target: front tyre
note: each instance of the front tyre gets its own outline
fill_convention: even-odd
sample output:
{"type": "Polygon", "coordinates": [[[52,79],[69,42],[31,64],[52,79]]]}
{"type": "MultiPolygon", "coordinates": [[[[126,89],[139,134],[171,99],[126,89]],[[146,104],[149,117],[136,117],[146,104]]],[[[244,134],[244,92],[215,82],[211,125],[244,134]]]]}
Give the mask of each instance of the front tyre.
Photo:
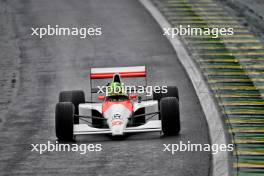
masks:
{"type": "Polygon", "coordinates": [[[180,131],[180,118],[179,103],[177,98],[175,97],[165,97],[160,100],[160,112],[162,128],[164,135],[175,135],[179,133],[180,131]]]}
{"type": "MultiPolygon", "coordinates": [[[[165,93],[159,92],[157,93],[153,92],[153,100],[157,100],[158,102],[158,108],[160,111],[160,102],[162,98],[169,97],[176,97],[179,103],[179,95],[178,88],[175,86],[167,86],[167,92],[165,93]]],[[[160,116],[159,119],[160,120],[161,120],[160,116]]]]}
{"type": "Polygon", "coordinates": [[[69,102],[60,102],[56,104],[55,119],[55,130],[57,138],[61,141],[72,141],[74,137],[73,136],[74,117],[74,113],[75,109],[73,103],[69,102]]]}

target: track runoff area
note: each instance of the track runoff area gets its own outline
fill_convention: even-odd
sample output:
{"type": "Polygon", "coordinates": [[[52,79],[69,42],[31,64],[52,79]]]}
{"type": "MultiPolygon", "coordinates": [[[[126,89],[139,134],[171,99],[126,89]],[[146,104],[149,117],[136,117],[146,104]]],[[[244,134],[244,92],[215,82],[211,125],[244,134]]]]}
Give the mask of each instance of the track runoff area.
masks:
{"type": "Polygon", "coordinates": [[[208,28],[232,28],[230,34],[215,36],[212,30],[212,35],[189,35],[181,36],[182,40],[186,43],[187,48],[197,62],[209,84],[209,85],[215,96],[219,106],[222,111],[224,119],[229,127],[229,132],[236,147],[233,153],[233,174],[239,176],[257,176],[264,175],[264,99],[264,46],[246,27],[242,25],[244,19],[230,16],[226,9],[222,8],[218,3],[212,0],[151,0],[163,14],[171,24],[174,27],[179,29],[181,27],[190,28],[190,27],[203,29],[208,28]]]}

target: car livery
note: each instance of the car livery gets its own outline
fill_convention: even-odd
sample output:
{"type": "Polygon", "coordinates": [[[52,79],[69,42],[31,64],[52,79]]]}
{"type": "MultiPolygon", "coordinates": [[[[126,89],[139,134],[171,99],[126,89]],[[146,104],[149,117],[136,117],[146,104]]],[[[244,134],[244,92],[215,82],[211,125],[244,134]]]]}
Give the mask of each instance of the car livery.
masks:
{"type": "MultiPolygon", "coordinates": [[[[97,99],[101,102],[93,102],[91,97],[91,102],[86,102],[84,92],[79,90],[69,91],[61,91],[59,97],[59,101],[56,106],[55,121],[55,127],[56,135],[59,140],[73,140],[77,135],[100,134],[110,134],[113,136],[120,136],[129,133],[152,132],[161,132],[165,135],[171,135],[178,134],[180,130],[179,96],[177,87],[173,86],[168,86],[168,91],[165,93],[153,93],[153,99],[149,100],[143,100],[137,95],[125,92],[115,93],[107,93],[104,95],[99,95],[97,99]],[[147,113],[145,113],[146,109],[154,106],[158,111],[147,113]],[[158,119],[153,120],[154,116],[158,116],[158,119]],[[80,123],[81,120],[84,123],[80,123]]],[[[93,91],[93,87],[92,80],[103,79],[112,79],[111,85],[116,86],[120,86],[124,84],[120,79],[131,78],[142,78],[146,80],[146,66],[136,66],[134,67],[123,67],[101,68],[92,68],[90,73],[91,87],[90,91],[92,96],[97,91],[93,91]]]]}

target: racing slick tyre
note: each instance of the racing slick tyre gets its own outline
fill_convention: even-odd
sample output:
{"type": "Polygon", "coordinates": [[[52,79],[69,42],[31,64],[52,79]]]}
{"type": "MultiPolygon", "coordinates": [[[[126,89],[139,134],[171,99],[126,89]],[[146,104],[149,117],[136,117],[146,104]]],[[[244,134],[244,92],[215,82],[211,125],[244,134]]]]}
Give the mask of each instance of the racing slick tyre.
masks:
{"type": "Polygon", "coordinates": [[[180,118],[179,103],[177,98],[175,97],[165,97],[160,100],[160,110],[162,129],[164,135],[175,135],[179,133],[180,131],[180,118]]]}
{"type": "MultiPolygon", "coordinates": [[[[79,115],[79,110],[78,105],[82,103],[85,103],[85,95],[83,91],[79,90],[74,90],[72,91],[64,91],[60,92],[59,97],[59,102],[72,102],[75,108],[75,114],[78,115],[79,115]]],[[[74,124],[79,124],[79,119],[80,118],[76,117],[74,119],[74,124]]]]}
{"type": "Polygon", "coordinates": [[[57,138],[61,141],[72,141],[73,139],[73,134],[74,118],[74,114],[75,108],[73,103],[69,102],[60,102],[56,104],[55,119],[55,130],[57,138]]]}
{"type": "MultiPolygon", "coordinates": [[[[146,123],[145,116],[140,116],[142,117],[138,117],[133,120],[133,126],[138,126],[146,123]]],[[[141,108],[137,110],[134,114],[134,116],[138,115],[145,114],[145,108],[141,108]]]]}
{"type": "MultiPolygon", "coordinates": [[[[160,101],[162,98],[169,97],[176,97],[178,100],[179,103],[179,97],[178,88],[175,86],[167,86],[167,93],[163,93],[161,92],[157,93],[153,92],[153,100],[157,100],[158,102],[158,108],[160,111],[160,101]]],[[[159,116],[159,120],[161,119],[159,116]]]]}
{"type": "Polygon", "coordinates": [[[163,93],[161,92],[157,93],[153,92],[153,98],[154,100],[158,100],[160,103],[161,98],[170,97],[176,97],[178,100],[179,102],[179,97],[178,88],[175,86],[167,86],[167,93],[163,93]]]}

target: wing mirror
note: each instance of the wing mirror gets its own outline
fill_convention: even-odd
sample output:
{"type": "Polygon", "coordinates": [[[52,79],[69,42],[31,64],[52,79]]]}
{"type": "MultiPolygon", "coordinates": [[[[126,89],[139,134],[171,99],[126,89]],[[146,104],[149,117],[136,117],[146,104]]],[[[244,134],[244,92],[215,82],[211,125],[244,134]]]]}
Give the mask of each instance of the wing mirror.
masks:
{"type": "Polygon", "coordinates": [[[137,99],[137,95],[129,95],[129,99],[137,99]]]}
{"type": "Polygon", "coordinates": [[[98,100],[103,101],[105,100],[105,96],[99,95],[98,98],[98,100]]]}

